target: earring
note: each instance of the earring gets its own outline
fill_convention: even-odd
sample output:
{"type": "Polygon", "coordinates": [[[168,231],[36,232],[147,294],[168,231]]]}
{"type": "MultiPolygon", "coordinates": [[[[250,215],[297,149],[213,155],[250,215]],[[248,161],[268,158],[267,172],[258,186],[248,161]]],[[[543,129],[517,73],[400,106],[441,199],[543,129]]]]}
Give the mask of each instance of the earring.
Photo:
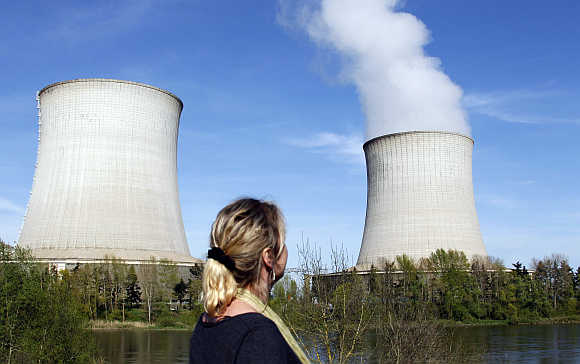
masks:
{"type": "Polygon", "coordinates": [[[272,281],[273,283],[276,279],[276,275],[274,269],[272,269],[272,281]]]}

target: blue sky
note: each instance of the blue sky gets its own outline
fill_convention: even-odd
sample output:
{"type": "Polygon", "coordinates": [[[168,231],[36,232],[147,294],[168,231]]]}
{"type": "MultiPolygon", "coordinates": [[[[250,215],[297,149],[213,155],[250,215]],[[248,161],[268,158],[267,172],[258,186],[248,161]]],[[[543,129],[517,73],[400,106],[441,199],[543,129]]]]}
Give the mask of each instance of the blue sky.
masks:
{"type": "MultiPolygon", "coordinates": [[[[0,238],[16,241],[32,183],[37,144],[35,92],[48,84],[63,80],[95,77],[124,79],[148,83],[172,91],[184,101],[179,140],[179,184],[184,223],[192,255],[200,257],[206,252],[209,227],[219,208],[243,194],[277,201],[287,217],[290,266],[297,265],[296,246],[303,234],[327,251],[331,242],[342,243],[356,261],[364,224],[366,196],[366,177],[361,145],[365,131],[365,118],[355,86],[343,80],[341,56],[328,48],[320,47],[282,11],[288,2],[262,1],[142,1],[58,2],[58,6],[44,2],[6,2],[1,6],[0,39],[0,138],[0,238]]],[[[463,101],[475,141],[473,165],[476,202],[483,238],[489,254],[503,259],[508,264],[554,253],[565,253],[574,265],[580,265],[580,196],[578,192],[580,173],[580,103],[580,41],[580,3],[573,1],[487,1],[483,2],[408,0],[397,9],[419,17],[429,30],[431,41],[425,48],[427,55],[440,58],[442,70],[464,91],[463,101]]]]}

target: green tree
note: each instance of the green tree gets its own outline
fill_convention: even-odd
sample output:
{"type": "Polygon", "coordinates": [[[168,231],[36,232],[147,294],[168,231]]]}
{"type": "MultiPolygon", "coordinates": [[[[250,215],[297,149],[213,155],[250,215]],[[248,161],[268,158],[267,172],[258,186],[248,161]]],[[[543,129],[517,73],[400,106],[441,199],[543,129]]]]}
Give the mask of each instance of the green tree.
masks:
{"type": "Polygon", "coordinates": [[[121,309],[122,319],[124,322],[125,318],[125,308],[127,291],[126,290],[126,284],[128,272],[128,266],[124,261],[113,257],[107,262],[110,278],[111,276],[111,282],[109,288],[109,307],[112,312],[117,313],[121,309]]]}
{"type": "Polygon", "coordinates": [[[127,304],[128,304],[130,309],[134,307],[138,307],[141,302],[141,289],[138,283],[138,278],[134,266],[130,266],[127,275],[125,287],[126,295],[125,299],[127,304]]]}
{"type": "Polygon", "coordinates": [[[469,270],[470,266],[468,259],[463,252],[452,250],[446,251],[442,249],[438,249],[429,258],[427,264],[433,273],[437,275],[437,285],[440,290],[440,298],[439,305],[443,319],[444,318],[461,321],[471,319],[480,312],[478,298],[481,294],[474,276],[470,274],[469,270]]]}
{"type": "Polygon", "coordinates": [[[575,298],[576,298],[576,313],[580,313],[580,266],[579,266],[574,274],[574,278],[573,282],[575,298]]]}
{"type": "Polygon", "coordinates": [[[171,305],[175,286],[179,281],[180,279],[177,265],[173,262],[166,259],[163,259],[159,261],[158,270],[159,284],[159,293],[161,300],[166,302],[171,305]]]}
{"type": "Polygon", "coordinates": [[[182,306],[183,301],[184,301],[187,294],[187,285],[182,278],[176,285],[175,285],[173,290],[176,297],[179,303],[179,308],[183,307],[182,306]]]}
{"type": "Polygon", "coordinates": [[[139,266],[140,279],[143,296],[146,306],[147,311],[148,323],[151,324],[152,318],[153,306],[157,297],[159,293],[160,289],[158,270],[158,264],[157,260],[153,256],[149,261],[139,266]]]}

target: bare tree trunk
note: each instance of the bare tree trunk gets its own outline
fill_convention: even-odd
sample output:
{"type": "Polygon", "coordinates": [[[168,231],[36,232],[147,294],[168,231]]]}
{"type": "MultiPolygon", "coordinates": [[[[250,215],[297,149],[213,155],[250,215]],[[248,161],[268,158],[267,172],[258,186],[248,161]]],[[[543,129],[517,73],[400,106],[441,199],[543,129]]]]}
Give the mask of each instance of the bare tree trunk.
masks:
{"type": "Polygon", "coordinates": [[[147,298],[148,314],[148,318],[149,326],[151,323],[151,303],[152,299],[151,294],[151,290],[150,290],[147,298]]]}

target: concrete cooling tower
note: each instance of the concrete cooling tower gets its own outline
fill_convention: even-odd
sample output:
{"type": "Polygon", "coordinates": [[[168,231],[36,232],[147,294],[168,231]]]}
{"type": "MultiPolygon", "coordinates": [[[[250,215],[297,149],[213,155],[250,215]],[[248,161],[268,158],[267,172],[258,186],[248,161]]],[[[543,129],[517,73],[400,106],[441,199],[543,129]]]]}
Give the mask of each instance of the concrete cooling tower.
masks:
{"type": "Polygon", "coordinates": [[[51,84],[38,93],[39,123],[39,141],[37,161],[32,190],[18,244],[30,248],[38,260],[78,262],[96,261],[111,257],[137,262],[147,260],[151,257],[182,263],[198,262],[190,254],[184,231],[178,194],[176,157],[179,120],[182,109],[182,101],[169,92],[148,85],[125,81],[102,79],[81,79],[51,84]]]}
{"type": "Polygon", "coordinates": [[[482,239],[475,207],[472,179],[472,164],[473,140],[466,136],[445,132],[406,132],[378,137],[365,142],[364,146],[367,168],[367,206],[364,233],[357,266],[369,268],[372,263],[379,268],[386,260],[394,261],[396,256],[404,254],[416,260],[428,256],[438,248],[462,250],[469,257],[476,255],[487,256],[482,239]]]}

